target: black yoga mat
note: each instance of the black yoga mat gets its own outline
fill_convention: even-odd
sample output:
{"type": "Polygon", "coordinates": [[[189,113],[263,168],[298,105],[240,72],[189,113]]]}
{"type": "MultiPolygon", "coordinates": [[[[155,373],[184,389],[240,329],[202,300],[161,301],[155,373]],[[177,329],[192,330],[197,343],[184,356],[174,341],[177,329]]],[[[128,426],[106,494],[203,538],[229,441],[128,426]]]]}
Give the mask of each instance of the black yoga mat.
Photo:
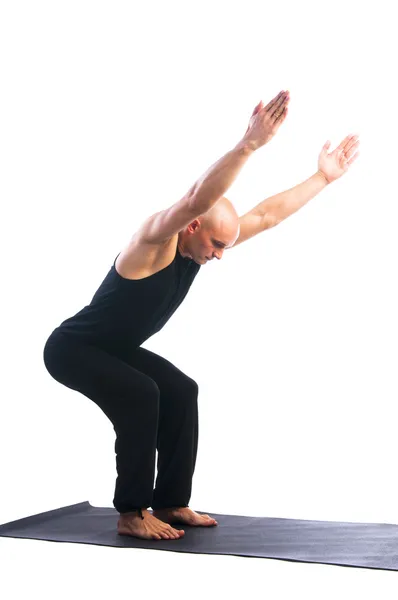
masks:
{"type": "Polygon", "coordinates": [[[28,538],[51,541],[83,543],[109,546],[208,554],[219,554],[280,559],[294,561],[391,570],[398,570],[398,525],[318,521],[227,515],[207,512],[219,522],[217,527],[195,527],[174,523],[175,528],[185,530],[185,537],[175,540],[143,540],[118,534],[116,529],[118,514],[114,508],[95,507],[86,501],[0,525],[0,537],[28,538]]]}

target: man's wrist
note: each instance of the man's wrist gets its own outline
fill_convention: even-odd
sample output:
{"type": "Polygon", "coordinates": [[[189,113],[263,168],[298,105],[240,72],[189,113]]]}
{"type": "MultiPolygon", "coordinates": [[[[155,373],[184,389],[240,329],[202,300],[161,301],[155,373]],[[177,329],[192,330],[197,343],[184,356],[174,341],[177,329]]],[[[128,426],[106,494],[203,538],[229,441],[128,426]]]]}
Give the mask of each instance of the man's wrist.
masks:
{"type": "Polygon", "coordinates": [[[244,155],[250,156],[252,154],[257,150],[257,147],[255,142],[251,140],[246,140],[242,139],[235,147],[235,151],[236,150],[240,152],[244,155]]]}
{"type": "Polygon", "coordinates": [[[315,173],[315,177],[319,178],[321,180],[326,184],[324,185],[328,185],[331,183],[326,176],[321,170],[318,170],[316,174],[315,173]]]}

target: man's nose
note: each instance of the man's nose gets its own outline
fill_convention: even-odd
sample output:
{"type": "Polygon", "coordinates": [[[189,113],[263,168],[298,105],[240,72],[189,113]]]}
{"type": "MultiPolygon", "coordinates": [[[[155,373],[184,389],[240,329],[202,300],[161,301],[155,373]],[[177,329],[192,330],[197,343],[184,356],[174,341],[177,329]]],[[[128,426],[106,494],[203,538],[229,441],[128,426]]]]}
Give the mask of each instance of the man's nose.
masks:
{"type": "Polygon", "coordinates": [[[215,257],[219,260],[222,258],[223,254],[223,250],[218,250],[214,252],[213,255],[215,257]]]}

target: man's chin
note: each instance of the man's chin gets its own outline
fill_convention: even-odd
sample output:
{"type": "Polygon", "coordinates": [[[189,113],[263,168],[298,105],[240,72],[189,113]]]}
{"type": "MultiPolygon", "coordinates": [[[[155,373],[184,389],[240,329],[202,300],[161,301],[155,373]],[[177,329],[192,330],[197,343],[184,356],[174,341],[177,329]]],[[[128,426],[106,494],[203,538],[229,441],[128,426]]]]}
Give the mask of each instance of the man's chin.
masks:
{"type": "Polygon", "coordinates": [[[191,260],[193,260],[196,264],[203,265],[210,261],[206,258],[194,257],[192,255],[191,260]]]}

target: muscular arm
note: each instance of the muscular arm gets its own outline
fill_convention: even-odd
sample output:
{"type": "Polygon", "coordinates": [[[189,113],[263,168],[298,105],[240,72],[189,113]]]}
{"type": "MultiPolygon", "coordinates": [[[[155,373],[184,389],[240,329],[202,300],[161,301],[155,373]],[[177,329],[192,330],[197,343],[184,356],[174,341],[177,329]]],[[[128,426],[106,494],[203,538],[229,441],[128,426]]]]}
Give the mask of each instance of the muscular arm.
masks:
{"type": "Polygon", "coordinates": [[[197,214],[202,214],[210,209],[225,193],[236,179],[241,170],[246,163],[249,157],[253,154],[254,150],[249,143],[244,142],[240,142],[236,147],[211,166],[198,180],[190,191],[192,201],[192,205],[196,211],[201,211],[197,214]]]}
{"type": "Polygon", "coordinates": [[[220,199],[233,183],[250,156],[254,151],[247,142],[240,142],[236,147],[226,154],[209,168],[197,181],[181,200],[169,208],[152,215],[144,224],[141,230],[141,238],[152,243],[160,243],[176,234],[190,224],[194,219],[207,212],[220,199]]]}
{"type": "Polygon", "coordinates": [[[326,186],[344,175],[358,156],[359,136],[350,134],[344,139],[335,150],[329,153],[330,141],[326,142],[321,151],[318,158],[318,171],[307,180],[288,190],[266,199],[240,218],[240,235],[234,246],[279,223],[297,211],[323,190],[326,186]]]}
{"type": "Polygon", "coordinates": [[[240,217],[240,235],[233,247],[247,240],[261,232],[278,224],[301,208],[324,189],[328,183],[323,174],[319,171],[308,179],[294,187],[264,200],[247,213],[240,217]]]}
{"type": "Polygon", "coordinates": [[[146,242],[157,244],[167,241],[186,227],[199,216],[210,210],[225,193],[235,180],[244,165],[253,152],[270,141],[286,118],[289,93],[282,91],[264,107],[261,101],[255,108],[246,133],[237,145],[214,164],[202,175],[181,200],[169,208],[153,215],[145,222],[140,231],[140,239],[146,242]]]}

